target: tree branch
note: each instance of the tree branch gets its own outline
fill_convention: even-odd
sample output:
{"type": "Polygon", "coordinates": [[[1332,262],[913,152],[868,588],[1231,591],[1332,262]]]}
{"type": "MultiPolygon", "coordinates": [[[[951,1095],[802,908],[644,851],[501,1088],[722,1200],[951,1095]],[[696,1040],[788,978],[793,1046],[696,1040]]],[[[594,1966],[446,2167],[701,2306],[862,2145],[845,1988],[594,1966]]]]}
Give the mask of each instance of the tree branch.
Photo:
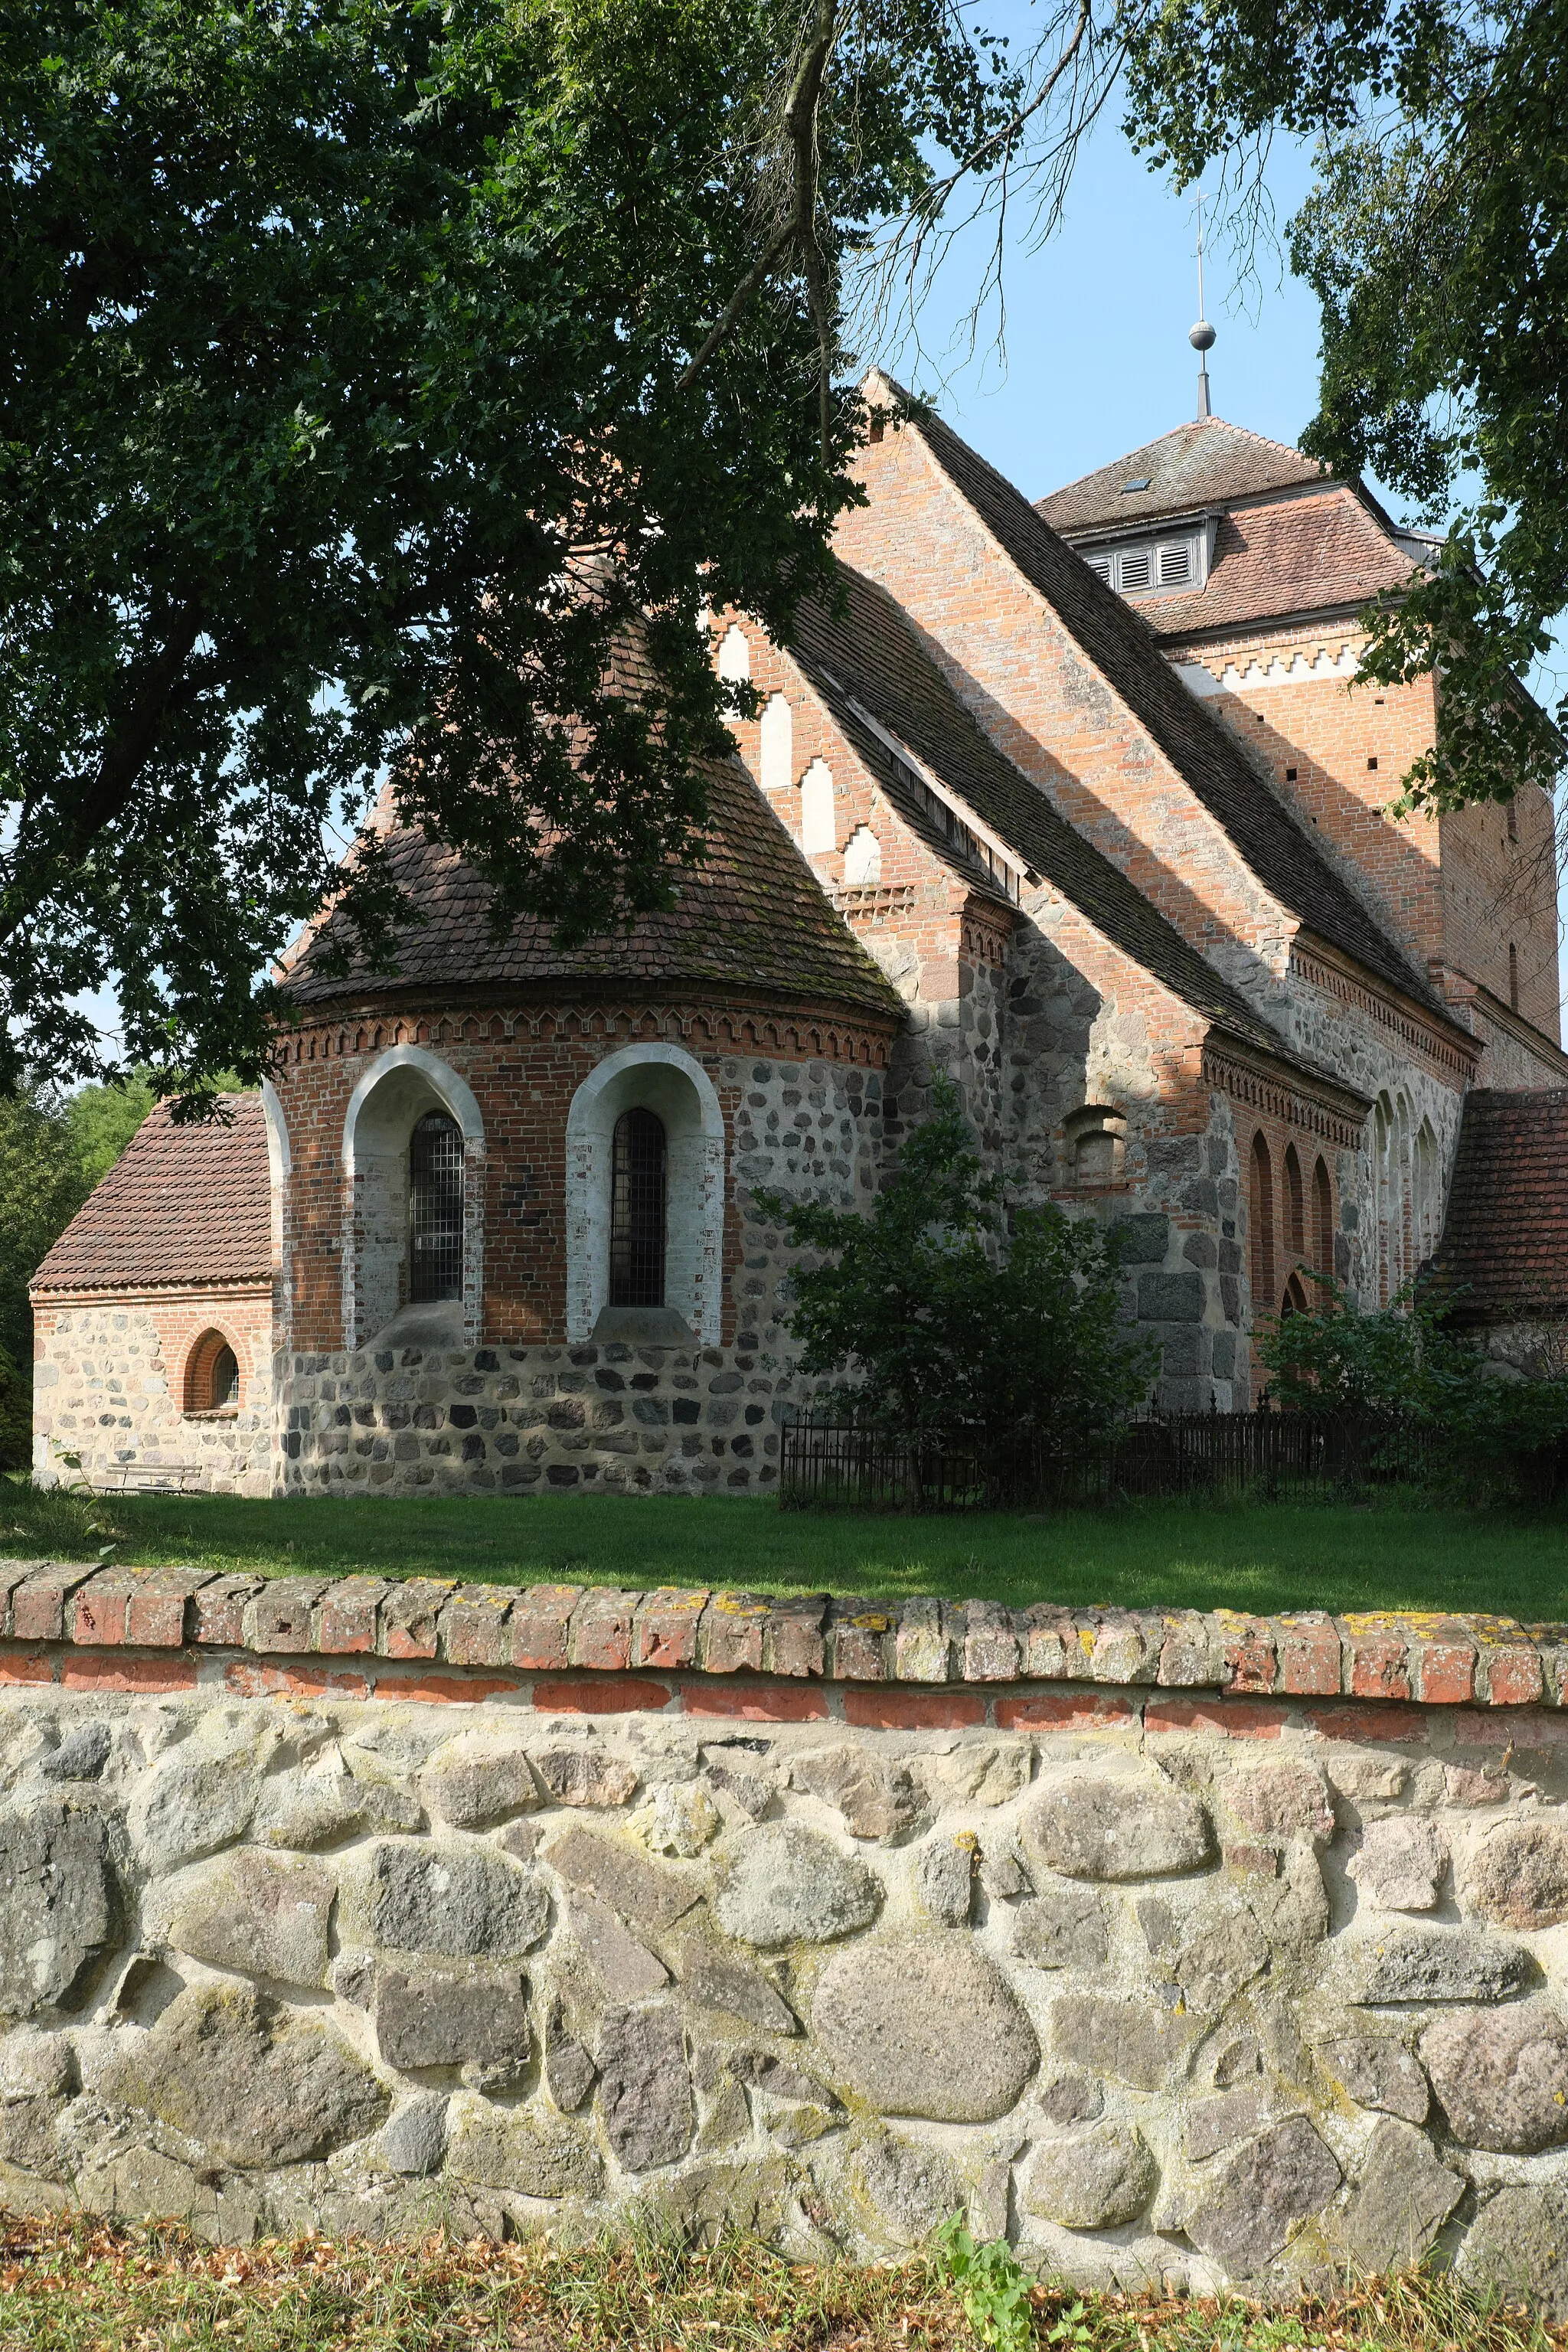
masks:
{"type": "MultiPolygon", "coordinates": [[[[66,816],[64,855],[79,856],[95,835],[121,814],[140,777],[155,751],[159,730],[174,688],[201,632],[201,623],[192,604],[177,613],[163,646],[145,664],[127,708],[111,731],[94,773],[66,816]]],[[[23,919],[20,913],[0,917],[0,943],[11,938],[23,919]]]]}
{"type": "Polygon", "coordinates": [[[796,253],[805,282],[819,348],[819,407],[825,463],[830,453],[832,360],[835,345],[817,233],[816,125],[823,84],[838,31],[838,0],[817,0],[815,28],[795,71],[781,117],[793,156],[791,218],[742,281],[710,333],[677,382],[677,391],[688,389],[732,329],[749,301],[791,250],[796,253]]]}

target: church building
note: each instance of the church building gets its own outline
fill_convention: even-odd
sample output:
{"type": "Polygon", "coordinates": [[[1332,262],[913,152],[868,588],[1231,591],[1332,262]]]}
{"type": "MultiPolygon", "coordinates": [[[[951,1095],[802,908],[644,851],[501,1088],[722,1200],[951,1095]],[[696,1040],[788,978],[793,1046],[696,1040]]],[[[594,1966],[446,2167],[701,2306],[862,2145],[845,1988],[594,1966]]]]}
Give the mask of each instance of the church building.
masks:
{"type": "Polygon", "coordinates": [[[1364,606],[1429,558],[1364,489],[1252,433],[1206,415],[1033,505],[934,416],[911,415],[877,376],[863,504],[843,517],[837,543],[842,598],[804,613],[787,650],[739,614],[713,623],[720,674],[754,685],[763,707],[709,778],[711,851],[667,913],[573,952],[528,923],[492,943],[482,881],[417,835],[391,836],[394,867],[429,919],[407,939],[397,973],[331,977],[311,932],[289,954],[273,1077],[219,1126],[179,1128],[155,1111],[35,1277],[37,1474],[281,1493],[765,1492],[777,1479],[780,1425],[805,1396],[784,1325],[790,1254],[752,1199],[758,1186],[867,1207],[943,1069],[1010,1194],[1121,1227],[1126,1317],[1159,1342],[1156,1404],[1230,1412],[1257,1401],[1258,1326],[1315,1299],[1320,1271],[1365,1306],[1391,1300],[1434,1258],[1461,1268],[1458,1310],[1517,1353],[1541,1319],[1568,1318],[1568,1061],[1560,1045],[1553,809],[1543,792],[1432,820],[1384,813],[1436,724],[1437,684],[1354,690],[1364,606]]]}

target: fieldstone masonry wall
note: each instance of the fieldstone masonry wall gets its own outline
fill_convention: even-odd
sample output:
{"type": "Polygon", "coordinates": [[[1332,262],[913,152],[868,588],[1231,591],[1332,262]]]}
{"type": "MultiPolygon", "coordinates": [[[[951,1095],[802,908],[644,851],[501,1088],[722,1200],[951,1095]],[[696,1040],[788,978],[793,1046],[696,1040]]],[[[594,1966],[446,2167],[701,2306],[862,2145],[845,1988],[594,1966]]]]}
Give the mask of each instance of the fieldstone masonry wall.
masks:
{"type": "Polygon", "coordinates": [[[224,2241],[272,2230],[584,2231],[649,2207],[697,2231],[731,2222],[804,2256],[869,2257],[913,2245],[956,2207],[1036,2267],[1089,2283],[1246,2284],[1263,2294],[1431,2253],[1568,2313],[1568,1729],[1559,1632],[1487,1622],[1233,1619],[722,1596],[218,1578],[15,1566],[0,1576],[0,2194],[10,2206],[180,2215],[224,2241]]]}
{"type": "Polygon", "coordinates": [[[103,1486],[129,1465],[216,1491],[263,1495],[272,1488],[276,1446],[271,1381],[272,1297],[268,1287],[237,1292],[173,1292],[163,1297],[79,1300],[64,1295],[38,1301],[35,1320],[34,1470],[48,1484],[61,1475],[66,1456],[74,1457],[89,1482],[103,1486]],[[241,1390],[236,1406],[216,1411],[187,1411],[184,1391],[189,1357],[205,1334],[217,1330],[236,1351],[241,1390]]]}
{"type": "Polygon", "coordinates": [[[310,1491],[502,1493],[592,1488],[612,1492],[763,1491],[777,1483],[780,1424],[790,1403],[815,1387],[744,1332],[737,1348],[700,1349],[615,1343],[448,1350],[427,1348],[377,1349],[283,1359],[283,1485],[310,1491]]]}

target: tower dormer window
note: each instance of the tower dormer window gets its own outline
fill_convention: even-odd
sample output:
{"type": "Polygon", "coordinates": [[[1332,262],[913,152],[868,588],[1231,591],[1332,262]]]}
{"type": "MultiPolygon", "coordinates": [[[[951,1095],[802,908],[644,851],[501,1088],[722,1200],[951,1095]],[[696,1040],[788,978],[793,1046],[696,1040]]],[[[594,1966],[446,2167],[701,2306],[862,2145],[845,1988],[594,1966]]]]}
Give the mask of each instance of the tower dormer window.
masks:
{"type": "Polygon", "coordinates": [[[1085,551],[1086,560],[1101,579],[1126,597],[1202,585],[1206,578],[1208,537],[1206,527],[1201,524],[1173,532],[1166,531],[1085,551]]]}

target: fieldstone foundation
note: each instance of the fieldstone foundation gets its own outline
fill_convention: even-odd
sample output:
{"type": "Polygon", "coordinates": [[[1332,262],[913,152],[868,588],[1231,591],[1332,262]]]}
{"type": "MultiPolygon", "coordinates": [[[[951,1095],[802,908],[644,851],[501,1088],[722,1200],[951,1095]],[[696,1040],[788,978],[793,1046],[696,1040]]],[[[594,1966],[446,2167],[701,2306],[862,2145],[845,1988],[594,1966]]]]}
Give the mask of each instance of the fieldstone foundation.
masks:
{"type": "Polygon", "coordinates": [[[1093,2284],[1245,2285],[1268,2296],[1431,2256],[1568,2315],[1568,1751],[1556,1646],[1493,1623],[1440,1629],[942,1608],[758,1603],[742,1595],[500,1592],[349,1580],[333,1586],[16,1567],[5,1574],[0,1667],[0,2195],[12,2209],[178,2215],[221,2241],[274,2231],[587,2232],[646,2209],[698,2233],[729,2222],[804,2257],[873,2258],[915,2245],[955,2209],[1036,2270],[1093,2284]],[[1447,1705],[1356,1694],[1370,1670],[1447,1677],[1447,1705]],[[1102,1635],[1120,1641],[1122,1680],[1089,1672],[1102,1635]]]}
{"type": "Polygon", "coordinates": [[[779,1429],[790,1403],[818,1386],[744,1336],[734,1348],[605,1344],[375,1349],[279,1358],[283,1488],[315,1492],[515,1493],[594,1488],[610,1492],[745,1492],[769,1489],[778,1477],[779,1429]]]}

